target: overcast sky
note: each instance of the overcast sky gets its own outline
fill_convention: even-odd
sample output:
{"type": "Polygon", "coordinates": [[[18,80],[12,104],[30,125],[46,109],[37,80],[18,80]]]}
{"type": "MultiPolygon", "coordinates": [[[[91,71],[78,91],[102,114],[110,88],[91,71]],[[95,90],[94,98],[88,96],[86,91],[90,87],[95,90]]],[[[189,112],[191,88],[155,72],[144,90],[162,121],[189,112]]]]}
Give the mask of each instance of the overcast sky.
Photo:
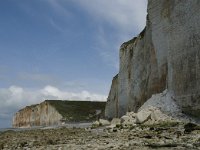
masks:
{"type": "Polygon", "coordinates": [[[46,99],[93,100],[103,100],[105,101],[109,92],[112,79],[118,71],[119,61],[118,63],[119,48],[122,43],[138,35],[145,25],[147,0],[5,0],[0,1],[0,88],[0,127],[10,127],[13,114],[19,109],[31,104],[39,103],[46,99]]]}

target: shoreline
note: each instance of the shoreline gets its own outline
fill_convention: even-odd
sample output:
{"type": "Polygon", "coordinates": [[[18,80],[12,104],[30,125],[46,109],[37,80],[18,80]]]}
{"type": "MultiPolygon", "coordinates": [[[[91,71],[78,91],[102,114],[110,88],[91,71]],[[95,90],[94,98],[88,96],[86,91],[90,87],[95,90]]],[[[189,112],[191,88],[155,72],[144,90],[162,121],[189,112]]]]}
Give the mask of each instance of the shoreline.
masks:
{"type": "Polygon", "coordinates": [[[10,130],[15,131],[23,131],[28,130],[43,129],[53,129],[65,127],[68,128],[87,128],[92,126],[92,122],[70,122],[62,125],[46,126],[38,126],[30,127],[26,127],[12,128],[13,127],[9,128],[0,128],[0,132],[5,132],[10,130]]]}

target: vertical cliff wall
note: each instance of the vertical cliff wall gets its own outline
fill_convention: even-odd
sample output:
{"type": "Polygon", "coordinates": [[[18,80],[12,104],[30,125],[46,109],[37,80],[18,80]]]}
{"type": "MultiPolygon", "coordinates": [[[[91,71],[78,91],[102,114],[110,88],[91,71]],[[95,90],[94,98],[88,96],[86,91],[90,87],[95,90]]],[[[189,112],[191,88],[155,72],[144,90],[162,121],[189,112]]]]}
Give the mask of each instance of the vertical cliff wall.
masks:
{"type": "MultiPolygon", "coordinates": [[[[120,49],[120,67],[117,84],[112,85],[107,106],[107,110],[113,111],[109,108],[116,106],[116,101],[118,104],[118,115],[121,116],[128,111],[137,111],[140,106],[151,97],[152,94],[159,93],[168,88],[174,99],[184,112],[199,116],[200,116],[200,103],[199,96],[200,90],[199,86],[200,78],[200,34],[200,0],[148,0],[148,10],[147,23],[145,29],[138,36],[123,44],[120,49]],[[113,96],[114,90],[118,90],[117,97],[113,96]]],[[[107,117],[112,117],[114,112],[107,112],[107,117]]]]}
{"type": "MultiPolygon", "coordinates": [[[[163,54],[167,52],[168,72],[168,88],[172,95],[174,95],[174,99],[184,112],[196,116],[200,116],[200,89],[199,85],[200,81],[200,33],[200,0],[163,0],[159,1],[149,0],[149,6],[148,10],[151,22],[152,22],[152,37],[154,45],[159,51],[158,52],[163,54]]],[[[163,60],[162,56],[159,60],[163,60]]]]}
{"type": "Polygon", "coordinates": [[[119,116],[118,95],[118,75],[117,75],[113,78],[112,83],[111,89],[107,100],[107,101],[105,109],[105,116],[106,116],[109,118],[107,119],[116,118],[119,116]]]}
{"type": "Polygon", "coordinates": [[[13,118],[13,127],[25,127],[40,126],[57,125],[61,124],[62,115],[49,103],[45,101],[45,102],[36,105],[28,106],[21,110],[17,112],[13,118]]]}

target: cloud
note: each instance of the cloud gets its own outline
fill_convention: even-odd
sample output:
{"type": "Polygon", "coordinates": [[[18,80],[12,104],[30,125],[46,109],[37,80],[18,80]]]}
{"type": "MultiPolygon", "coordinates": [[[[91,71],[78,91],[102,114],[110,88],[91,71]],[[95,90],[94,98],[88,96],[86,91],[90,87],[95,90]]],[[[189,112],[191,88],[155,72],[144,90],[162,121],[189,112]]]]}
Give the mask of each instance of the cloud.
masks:
{"type": "Polygon", "coordinates": [[[133,31],[133,29],[142,30],[145,24],[146,13],[147,5],[147,0],[98,0],[77,0],[73,3],[75,3],[80,6],[92,16],[97,20],[101,20],[111,24],[114,27],[118,27],[118,29],[133,31]]]}
{"type": "Polygon", "coordinates": [[[69,92],[61,90],[53,86],[48,85],[41,89],[28,89],[17,86],[11,86],[8,88],[0,88],[0,120],[2,119],[6,119],[10,118],[10,120],[12,119],[12,115],[18,110],[28,105],[36,104],[41,102],[47,99],[52,100],[80,100],[101,101],[105,101],[107,97],[103,95],[92,93],[88,91],[73,92],[69,92]]]}
{"type": "Polygon", "coordinates": [[[42,95],[46,96],[44,97],[49,97],[49,96],[55,99],[60,99],[77,100],[93,100],[104,101],[106,100],[106,96],[97,94],[91,93],[87,91],[85,91],[85,90],[78,93],[72,92],[68,92],[62,91],[55,87],[51,86],[46,86],[45,88],[41,90],[42,95]]]}
{"type": "Polygon", "coordinates": [[[124,42],[132,38],[132,36],[137,36],[143,29],[146,23],[147,0],[91,0],[77,0],[73,2],[80,7],[90,15],[91,20],[96,22],[98,28],[96,36],[96,43],[95,47],[98,52],[105,63],[116,68],[118,71],[119,67],[119,62],[118,57],[119,59],[118,53],[120,45],[124,42]],[[109,25],[110,30],[107,29],[109,25]]]}
{"type": "MultiPolygon", "coordinates": [[[[142,31],[146,23],[147,5],[147,0],[75,0],[77,1],[71,0],[66,1],[64,0],[47,0],[51,7],[60,14],[70,14],[67,9],[66,5],[73,4],[77,8],[78,8],[81,13],[86,15],[90,20],[90,22],[96,26],[95,37],[96,42],[93,46],[94,49],[98,51],[100,56],[104,62],[110,66],[115,67],[117,70],[119,65],[118,54],[119,48],[122,43],[130,39],[138,34],[142,31]]],[[[60,27],[56,24],[56,22],[51,20],[51,25],[57,29],[61,31],[60,27]]],[[[62,19],[65,19],[70,17],[66,17],[62,19]]],[[[71,11],[71,17],[73,16],[71,11]]],[[[90,36],[93,37],[93,35],[90,36]]]]}

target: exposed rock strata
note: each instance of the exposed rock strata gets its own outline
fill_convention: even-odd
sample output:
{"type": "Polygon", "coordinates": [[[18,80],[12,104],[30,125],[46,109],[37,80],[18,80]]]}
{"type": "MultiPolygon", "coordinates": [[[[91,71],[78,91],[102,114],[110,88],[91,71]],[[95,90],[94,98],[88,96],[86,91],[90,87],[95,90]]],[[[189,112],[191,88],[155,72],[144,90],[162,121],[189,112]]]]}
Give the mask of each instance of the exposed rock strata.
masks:
{"type": "Polygon", "coordinates": [[[114,118],[118,117],[118,109],[119,111],[118,106],[119,108],[118,103],[118,75],[117,75],[113,78],[112,83],[112,85],[107,101],[105,109],[105,116],[109,116],[109,118],[107,119],[114,118]]]}
{"type": "Polygon", "coordinates": [[[49,103],[45,101],[45,102],[36,105],[28,106],[21,110],[17,112],[13,118],[13,127],[26,127],[39,126],[56,125],[61,124],[62,115],[49,103]]]}
{"type": "Polygon", "coordinates": [[[200,4],[199,0],[148,0],[148,9],[147,24],[144,30],[138,36],[123,44],[120,49],[120,69],[118,75],[118,80],[111,87],[111,91],[108,100],[106,115],[109,119],[116,115],[120,117],[129,111],[137,112],[138,110],[153,94],[160,93],[167,88],[171,96],[183,112],[200,117],[200,102],[199,98],[200,88],[200,30],[199,31],[200,23],[200,4]],[[113,109],[116,105],[118,108],[113,109]],[[117,112],[112,110],[118,110],[117,112]]]}
{"type": "Polygon", "coordinates": [[[103,117],[103,114],[105,106],[105,102],[100,102],[80,101],[69,101],[48,100],[36,105],[28,106],[17,112],[13,118],[13,127],[24,127],[41,126],[45,126],[60,125],[67,122],[73,122],[88,121],[92,121],[98,118],[99,117],[103,117]]]}

